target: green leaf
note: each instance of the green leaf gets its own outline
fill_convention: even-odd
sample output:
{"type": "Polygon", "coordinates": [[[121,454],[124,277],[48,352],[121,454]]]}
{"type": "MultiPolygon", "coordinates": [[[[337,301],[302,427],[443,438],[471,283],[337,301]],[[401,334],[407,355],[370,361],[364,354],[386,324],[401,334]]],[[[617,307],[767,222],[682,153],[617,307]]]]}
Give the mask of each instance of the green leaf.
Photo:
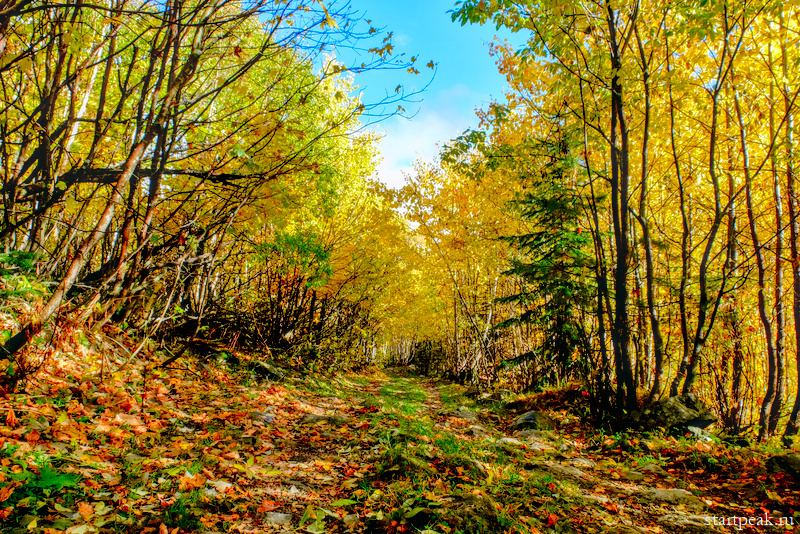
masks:
{"type": "Polygon", "coordinates": [[[340,499],[331,503],[330,502],[330,506],[339,507],[351,506],[357,504],[357,501],[354,501],[350,499],[340,499]]]}
{"type": "Polygon", "coordinates": [[[407,520],[407,518],[411,518],[413,517],[426,508],[423,507],[416,507],[409,511],[406,515],[405,513],[404,516],[407,520]]]}

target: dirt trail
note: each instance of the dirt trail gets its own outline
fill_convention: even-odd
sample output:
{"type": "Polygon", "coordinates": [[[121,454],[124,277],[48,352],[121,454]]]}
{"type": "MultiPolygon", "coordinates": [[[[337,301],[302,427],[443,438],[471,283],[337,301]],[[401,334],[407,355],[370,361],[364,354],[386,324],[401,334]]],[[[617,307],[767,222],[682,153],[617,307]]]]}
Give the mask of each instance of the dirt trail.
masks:
{"type": "Polygon", "coordinates": [[[466,388],[415,377],[398,370],[358,375],[242,384],[220,371],[203,365],[196,370],[166,370],[157,374],[141,369],[116,382],[86,382],[75,388],[53,381],[48,398],[21,395],[0,402],[6,425],[0,427],[0,530],[14,534],[133,532],[167,534],[240,532],[385,533],[600,533],[763,532],[764,526],[713,526],[714,517],[787,517],[800,508],[800,491],[788,481],[763,470],[763,458],[748,450],[732,451],[715,444],[638,439],[587,432],[561,399],[533,398],[523,409],[540,409],[542,422],[552,421],[552,429],[515,431],[509,428],[515,416],[493,400],[465,397],[466,388]]]}

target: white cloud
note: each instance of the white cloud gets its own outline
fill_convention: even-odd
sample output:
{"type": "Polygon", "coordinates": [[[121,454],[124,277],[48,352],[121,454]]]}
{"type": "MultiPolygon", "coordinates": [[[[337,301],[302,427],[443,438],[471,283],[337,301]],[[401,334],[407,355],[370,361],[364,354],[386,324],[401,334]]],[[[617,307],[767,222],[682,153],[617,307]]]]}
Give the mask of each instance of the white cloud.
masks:
{"type": "Polygon", "coordinates": [[[474,109],[476,105],[482,105],[484,100],[488,102],[488,97],[472,92],[467,85],[458,84],[437,92],[430,100],[423,102],[417,114],[411,119],[396,117],[391,119],[384,125],[385,134],[380,143],[379,149],[382,160],[379,164],[376,172],[378,179],[390,187],[395,188],[403,187],[405,181],[404,174],[413,174],[413,163],[418,160],[433,162],[437,157],[441,146],[459,135],[466,129],[477,124],[474,109]]]}

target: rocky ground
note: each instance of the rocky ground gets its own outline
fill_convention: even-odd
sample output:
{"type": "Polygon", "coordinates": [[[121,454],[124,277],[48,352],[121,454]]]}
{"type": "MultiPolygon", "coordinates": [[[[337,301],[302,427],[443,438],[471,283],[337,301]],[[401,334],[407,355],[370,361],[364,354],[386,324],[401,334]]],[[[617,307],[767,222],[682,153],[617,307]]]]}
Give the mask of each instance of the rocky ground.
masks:
{"type": "MultiPolygon", "coordinates": [[[[328,379],[243,381],[215,367],[202,364],[176,369],[138,368],[80,383],[56,369],[30,393],[5,396],[0,407],[0,501],[1,531],[26,533],[153,532],[176,534],[183,532],[455,532],[593,533],[764,531],[784,519],[800,525],[800,491],[791,476],[768,467],[769,451],[727,445],[717,440],[664,438],[652,435],[610,435],[583,427],[579,416],[580,391],[552,392],[505,404],[495,394],[465,396],[466,388],[423,379],[395,370],[328,379]]],[[[790,470],[791,457],[782,457],[784,470],[790,470]]]]}

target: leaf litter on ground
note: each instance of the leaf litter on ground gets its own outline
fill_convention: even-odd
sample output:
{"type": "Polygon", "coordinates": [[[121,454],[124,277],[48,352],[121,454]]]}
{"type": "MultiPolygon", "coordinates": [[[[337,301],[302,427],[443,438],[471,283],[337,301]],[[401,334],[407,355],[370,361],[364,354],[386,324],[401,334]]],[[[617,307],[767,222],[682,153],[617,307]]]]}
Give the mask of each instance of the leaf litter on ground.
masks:
{"type": "Polygon", "coordinates": [[[644,502],[631,491],[635,472],[652,488],[685,488],[705,501],[707,515],[752,515],[800,509],[799,491],[792,478],[764,471],[764,455],[753,449],[734,449],[723,444],[594,432],[579,421],[575,391],[547,392],[525,399],[523,408],[539,407],[562,423],[548,448],[540,449],[524,439],[508,439],[510,416],[464,398],[465,387],[435,383],[397,371],[377,371],[328,378],[311,375],[274,384],[184,357],[181,369],[161,369],[155,356],[132,362],[123,370],[113,370],[115,362],[94,355],[95,374],[90,373],[93,354],[76,354],[58,354],[46,362],[29,391],[0,398],[0,519],[10,532],[78,534],[100,532],[182,533],[195,532],[428,532],[606,532],[611,525],[631,526],[641,532],[666,532],[659,518],[684,507],[644,502]],[[563,475],[557,465],[578,465],[594,482],[592,488],[563,475]],[[473,431],[477,422],[491,433],[485,437],[473,431]]]}

